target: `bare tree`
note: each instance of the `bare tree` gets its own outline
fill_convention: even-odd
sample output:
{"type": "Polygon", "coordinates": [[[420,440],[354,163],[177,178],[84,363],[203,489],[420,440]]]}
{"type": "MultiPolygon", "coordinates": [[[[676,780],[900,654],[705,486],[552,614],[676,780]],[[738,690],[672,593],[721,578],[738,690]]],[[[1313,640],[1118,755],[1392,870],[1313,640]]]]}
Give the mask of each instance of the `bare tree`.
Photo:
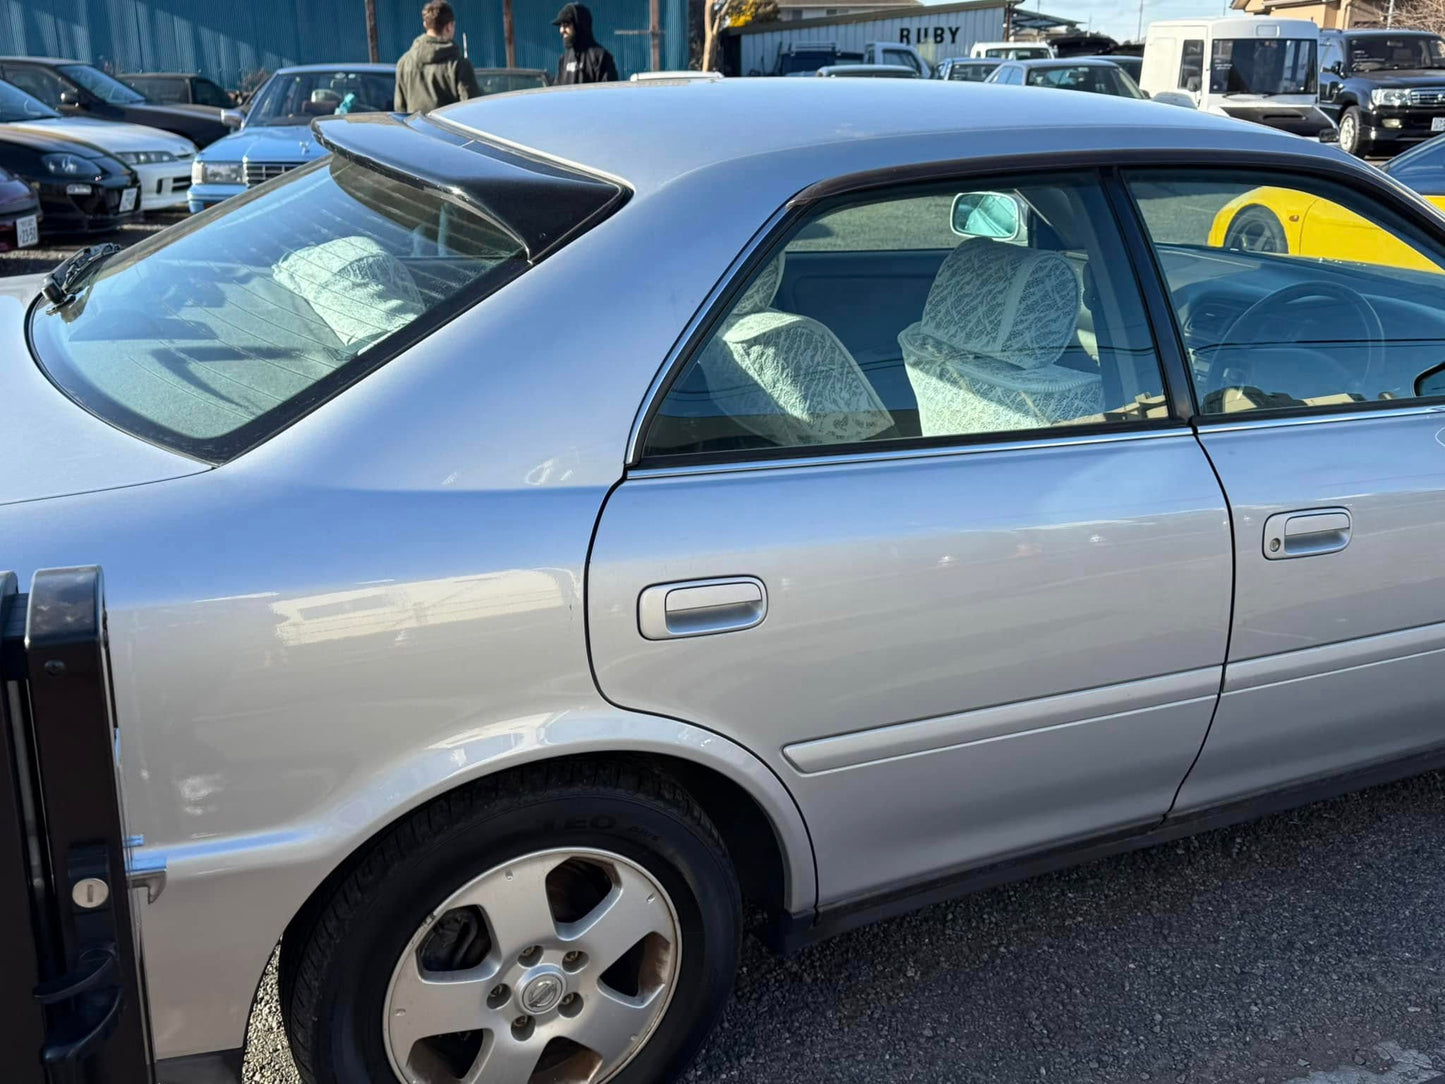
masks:
{"type": "Polygon", "coordinates": [[[1437,33],[1445,33],[1445,0],[1395,0],[1393,26],[1397,28],[1405,28],[1426,30],[1437,33]]]}
{"type": "Polygon", "coordinates": [[[742,26],[750,23],[776,21],[779,17],[777,0],[704,0],[703,11],[704,35],[700,70],[707,71],[715,70],[718,39],[721,31],[731,26],[742,26]]]}

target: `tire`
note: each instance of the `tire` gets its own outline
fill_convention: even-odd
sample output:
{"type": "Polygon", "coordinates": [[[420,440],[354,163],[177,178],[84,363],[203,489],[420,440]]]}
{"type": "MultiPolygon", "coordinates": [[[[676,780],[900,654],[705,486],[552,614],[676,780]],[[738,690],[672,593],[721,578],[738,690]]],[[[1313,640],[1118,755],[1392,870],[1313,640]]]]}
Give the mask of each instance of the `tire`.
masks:
{"type": "Polygon", "coordinates": [[[1288,243],[1282,223],[1274,212],[1261,205],[1249,205],[1239,211],[1231,221],[1226,231],[1224,247],[1230,250],[1271,254],[1288,254],[1288,243]]]}
{"type": "Polygon", "coordinates": [[[1349,106],[1343,111],[1339,123],[1339,147],[1347,153],[1363,158],[1369,148],[1363,139],[1363,129],[1359,109],[1355,106],[1349,106]]]}
{"type": "Polygon", "coordinates": [[[481,1063],[480,1084],[529,1080],[523,1059],[537,1056],[549,1080],[585,1079],[590,1071],[609,1084],[659,1084],[680,1078],[713,1027],[732,990],[742,929],[740,890],[724,844],[703,811],[674,780],[644,764],[620,761],[554,763],[486,779],[438,799],[394,826],[362,852],[282,958],[294,954],[285,1002],[287,1033],[297,1067],[307,1084],[379,1084],[408,1079],[447,1084],[481,1063]],[[437,989],[462,990],[462,986],[429,984],[423,975],[438,971],[474,981],[462,1000],[427,1001],[437,989]],[[469,1029],[434,1037],[431,1029],[463,1020],[469,1029]],[[574,1032],[608,1054],[570,1042],[574,1032]]]}

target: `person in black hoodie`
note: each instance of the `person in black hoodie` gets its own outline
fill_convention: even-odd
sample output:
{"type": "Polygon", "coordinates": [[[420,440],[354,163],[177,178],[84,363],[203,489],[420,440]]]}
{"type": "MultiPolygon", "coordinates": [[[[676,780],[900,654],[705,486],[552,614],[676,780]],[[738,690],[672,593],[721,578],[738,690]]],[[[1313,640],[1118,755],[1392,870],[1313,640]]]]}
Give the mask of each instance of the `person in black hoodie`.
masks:
{"type": "Polygon", "coordinates": [[[613,81],[619,79],[613,56],[597,42],[593,34],[592,17],[588,8],[579,3],[569,2],[560,11],[553,24],[559,28],[565,48],[558,66],[556,85],[567,85],[613,81]]]}
{"type": "Polygon", "coordinates": [[[454,44],[455,18],[451,5],[445,0],[430,0],[421,11],[425,33],[417,38],[397,63],[394,102],[396,112],[425,112],[469,98],[481,97],[473,67],[454,44]]]}

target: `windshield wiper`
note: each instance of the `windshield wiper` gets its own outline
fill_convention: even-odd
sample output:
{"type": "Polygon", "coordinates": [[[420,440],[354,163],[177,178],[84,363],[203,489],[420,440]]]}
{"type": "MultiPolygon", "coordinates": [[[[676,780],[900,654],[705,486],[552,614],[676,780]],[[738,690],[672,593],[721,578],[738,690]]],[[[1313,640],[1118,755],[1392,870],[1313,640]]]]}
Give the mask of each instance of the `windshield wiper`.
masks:
{"type": "Polygon", "coordinates": [[[54,311],[63,308],[75,299],[78,290],[106,259],[122,250],[119,244],[109,242],[84,248],[63,261],[43,279],[41,289],[43,294],[51,303],[54,311]]]}

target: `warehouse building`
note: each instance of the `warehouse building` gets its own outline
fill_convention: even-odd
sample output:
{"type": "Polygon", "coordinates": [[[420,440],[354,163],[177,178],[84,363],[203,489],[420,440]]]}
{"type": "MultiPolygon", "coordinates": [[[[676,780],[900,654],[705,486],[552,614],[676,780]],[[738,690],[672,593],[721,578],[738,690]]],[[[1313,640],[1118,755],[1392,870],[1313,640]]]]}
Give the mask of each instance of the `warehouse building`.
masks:
{"type": "MultiPolygon", "coordinates": [[[[198,72],[229,88],[237,88],[256,74],[296,63],[367,60],[368,48],[364,0],[40,0],[0,0],[0,54],[58,56],[90,62],[113,72],[160,71],[198,72]]],[[[658,67],[673,69],[688,67],[688,0],[586,0],[594,15],[599,40],[613,53],[622,76],[653,68],[652,42],[656,29],[658,67]]],[[[555,71],[560,51],[557,29],[551,24],[563,0],[512,0],[516,65],[555,71]]],[[[457,13],[459,42],[464,34],[468,56],[476,67],[505,67],[503,0],[451,0],[457,13]]],[[[420,9],[424,0],[376,0],[379,59],[394,62],[421,31],[420,9]]]]}
{"type": "Polygon", "coordinates": [[[1015,0],[966,0],[948,4],[893,4],[886,8],[752,24],[727,31],[722,40],[723,70],[729,75],[767,75],[777,70],[779,53],[788,46],[829,43],[844,53],[861,53],[868,42],[908,43],[916,48],[931,65],[950,57],[967,56],[974,42],[1009,40],[1020,35],[1041,36],[1077,28],[1078,22],[1018,8],[1015,0]]]}

